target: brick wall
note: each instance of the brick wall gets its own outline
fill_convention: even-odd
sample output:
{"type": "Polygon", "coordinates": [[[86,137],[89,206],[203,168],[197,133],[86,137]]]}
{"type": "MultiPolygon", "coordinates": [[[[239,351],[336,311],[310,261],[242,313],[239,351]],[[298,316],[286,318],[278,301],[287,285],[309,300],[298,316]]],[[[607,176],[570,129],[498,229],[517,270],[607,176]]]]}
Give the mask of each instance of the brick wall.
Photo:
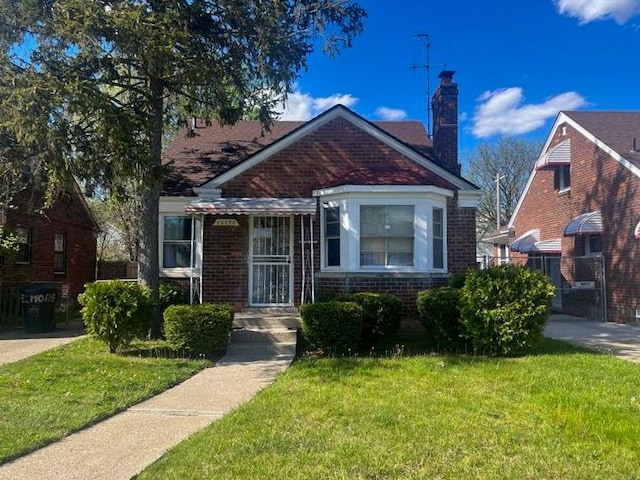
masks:
{"type": "Polygon", "coordinates": [[[432,185],[455,190],[453,185],[408,159],[388,146],[342,118],[337,118],[322,126],[303,138],[223,185],[222,190],[222,197],[311,197],[314,189],[348,184],[365,185],[432,185]]]}
{"type": "Polygon", "coordinates": [[[315,281],[316,293],[319,298],[358,292],[382,292],[394,294],[403,301],[403,316],[413,317],[417,316],[416,300],[418,292],[446,284],[449,276],[445,274],[380,273],[340,273],[318,272],[315,281]]]}
{"type": "Polygon", "coordinates": [[[31,256],[29,264],[19,264],[11,253],[6,257],[3,269],[3,285],[8,286],[20,286],[32,281],[43,282],[51,282],[69,286],[69,295],[74,300],[84,289],[84,284],[95,280],[96,258],[96,241],[93,222],[81,198],[74,191],[65,194],[55,201],[51,208],[47,209],[42,213],[37,213],[43,203],[41,197],[31,192],[23,192],[13,201],[19,208],[9,211],[7,218],[7,228],[23,227],[31,229],[31,256]],[[55,234],[64,234],[66,238],[66,272],[62,274],[54,274],[54,242],[55,234]]]}
{"type": "Polygon", "coordinates": [[[448,219],[447,217],[448,261],[449,272],[454,273],[464,273],[471,269],[477,269],[476,246],[476,210],[473,208],[457,208],[457,195],[453,198],[448,199],[447,204],[448,219]]]}
{"type": "MultiPolygon", "coordinates": [[[[538,170],[514,223],[516,238],[532,228],[540,228],[541,239],[562,238],[562,256],[584,256],[583,237],[563,237],[564,227],[579,214],[601,209],[603,222],[602,244],[606,270],[608,319],[617,322],[628,321],[631,311],[640,308],[640,294],[637,288],[640,260],[640,241],[635,240],[633,234],[635,226],[640,219],[636,212],[640,212],[640,179],[567,124],[566,135],[562,135],[562,128],[558,128],[551,142],[551,148],[566,139],[571,138],[571,190],[560,194],[554,187],[554,170],[538,170]]],[[[582,302],[567,299],[567,307],[582,302]]],[[[570,272],[564,272],[565,280],[570,276],[570,272]]]]}

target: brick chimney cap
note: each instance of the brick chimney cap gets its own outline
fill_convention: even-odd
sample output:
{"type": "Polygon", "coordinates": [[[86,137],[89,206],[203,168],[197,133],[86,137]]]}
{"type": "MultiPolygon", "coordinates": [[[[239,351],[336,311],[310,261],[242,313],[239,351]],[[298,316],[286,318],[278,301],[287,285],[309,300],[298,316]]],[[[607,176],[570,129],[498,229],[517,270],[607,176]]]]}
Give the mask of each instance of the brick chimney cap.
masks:
{"type": "Polygon", "coordinates": [[[439,75],[439,79],[440,77],[443,81],[447,80],[451,81],[453,77],[455,73],[455,71],[454,70],[443,70],[439,75]]]}

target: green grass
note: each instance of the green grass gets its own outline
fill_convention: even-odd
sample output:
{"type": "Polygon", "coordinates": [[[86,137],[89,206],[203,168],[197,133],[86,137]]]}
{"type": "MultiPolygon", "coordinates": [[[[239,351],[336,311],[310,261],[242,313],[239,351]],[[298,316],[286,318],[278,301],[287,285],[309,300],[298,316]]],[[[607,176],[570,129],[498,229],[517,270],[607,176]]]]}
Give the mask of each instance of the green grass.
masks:
{"type": "Polygon", "coordinates": [[[421,356],[398,358],[311,359],[299,361],[249,403],[179,445],[140,475],[139,479],[330,479],[626,479],[640,479],[640,365],[574,348],[565,343],[546,340],[538,354],[514,359],[492,359],[462,356],[421,356]]]}
{"type": "Polygon", "coordinates": [[[140,357],[109,354],[105,344],[86,338],[31,357],[27,359],[0,367],[0,464],[33,450],[93,423],[170,387],[184,380],[212,363],[202,360],[160,358],[152,356],[140,357]]]}

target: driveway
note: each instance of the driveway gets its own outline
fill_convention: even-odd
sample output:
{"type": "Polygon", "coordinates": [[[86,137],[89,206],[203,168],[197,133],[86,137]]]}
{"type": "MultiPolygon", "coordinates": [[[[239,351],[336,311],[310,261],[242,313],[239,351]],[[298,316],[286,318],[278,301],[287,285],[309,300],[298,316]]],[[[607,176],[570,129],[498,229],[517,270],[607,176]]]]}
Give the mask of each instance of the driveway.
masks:
{"type": "Polygon", "coordinates": [[[27,334],[21,331],[12,332],[8,332],[0,334],[0,365],[17,361],[27,357],[41,352],[73,341],[84,335],[83,324],[79,321],[71,321],[68,326],[64,325],[59,325],[55,331],[51,332],[36,334],[27,334]]]}
{"type": "Polygon", "coordinates": [[[604,353],[608,353],[633,362],[640,362],[640,327],[635,325],[600,322],[566,315],[553,314],[545,329],[545,336],[588,347],[604,353]]]}

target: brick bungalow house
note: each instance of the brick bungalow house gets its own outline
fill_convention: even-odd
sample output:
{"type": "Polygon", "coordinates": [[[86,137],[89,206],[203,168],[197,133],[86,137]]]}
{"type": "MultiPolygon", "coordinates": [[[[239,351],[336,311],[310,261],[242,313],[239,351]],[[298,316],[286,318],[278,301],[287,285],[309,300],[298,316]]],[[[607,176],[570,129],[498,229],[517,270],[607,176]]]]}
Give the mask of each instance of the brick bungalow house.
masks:
{"type": "Polygon", "coordinates": [[[475,265],[475,214],[479,189],[461,177],[458,159],[457,90],[452,71],[444,71],[433,99],[434,121],[433,143],[419,121],[369,122],[340,104],[307,122],[276,121],[265,133],[258,122],[242,121],[230,128],[197,121],[180,133],[165,155],[164,162],[171,165],[171,177],[165,182],[160,203],[160,262],[162,278],[190,285],[193,301],[233,303],[234,308],[294,306],[331,294],[359,291],[388,291],[401,296],[408,311],[414,310],[416,292],[446,282],[450,273],[463,272],[475,265]]]}
{"type": "Polygon", "coordinates": [[[577,111],[559,113],[505,232],[513,232],[509,242],[513,259],[522,259],[534,268],[544,271],[551,277],[558,290],[554,304],[557,309],[566,313],[618,322],[636,321],[640,312],[640,291],[637,286],[640,270],[640,242],[633,237],[640,218],[640,152],[637,141],[640,137],[640,112],[602,112],[577,111]]]}
{"type": "Polygon", "coordinates": [[[32,282],[44,282],[57,284],[60,288],[59,293],[74,302],[79,293],[83,292],[85,283],[95,281],[96,257],[96,238],[98,227],[79,189],[75,186],[59,196],[50,208],[41,211],[43,200],[41,194],[28,188],[18,193],[12,202],[17,208],[6,211],[5,228],[17,238],[19,251],[10,253],[2,260],[2,307],[0,317],[15,317],[17,308],[17,293],[18,288],[32,282]]]}

